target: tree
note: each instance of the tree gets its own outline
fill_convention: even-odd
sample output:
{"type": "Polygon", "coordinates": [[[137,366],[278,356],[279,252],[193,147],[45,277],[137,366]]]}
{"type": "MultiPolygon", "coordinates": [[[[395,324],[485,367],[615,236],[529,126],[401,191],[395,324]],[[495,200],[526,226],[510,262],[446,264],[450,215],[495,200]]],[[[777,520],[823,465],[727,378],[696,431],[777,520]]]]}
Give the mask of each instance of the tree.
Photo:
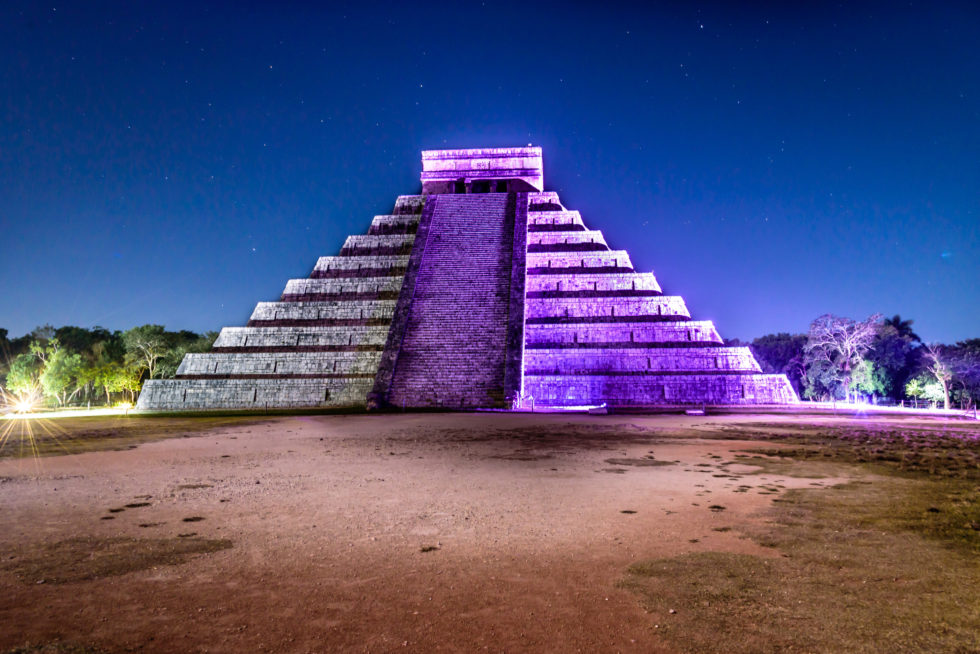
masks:
{"type": "Polygon", "coordinates": [[[932,380],[924,382],[922,386],[922,395],[924,399],[933,403],[934,408],[940,401],[944,401],[947,397],[947,393],[940,383],[932,380]]]}
{"type": "Polygon", "coordinates": [[[113,379],[113,388],[120,392],[128,392],[130,397],[130,402],[135,402],[135,396],[140,390],[142,385],[141,376],[141,372],[131,367],[119,367],[113,379]]]}
{"type": "Polygon", "coordinates": [[[171,339],[171,345],[158,364],[158,377],[163,378],[173,378],[182,360],[187,353],[203,353],[209,351],[217,337],[218,332],[208,332],[202,335],[187,330],[175,333],[168,333],[171,339]]]}
{"type": "Polygon", "coordinates": [[[912,328],[913,320],[902,320],[900,314],[896,314],[890,318],[885,318],[882,322],[883,326],[893,328],[898,337],[914,342],[921,343],[920,337],[916,334],[912,328]]]}
{"type": "Polygon", "coordinates": [[[870,395],[873,399],[876,396],[884,395],[886,386],[886,380],[881,371],[873,362],[867,359],[862,359],[855,367],[852,374],[851,389],[870,395]]]}
{"type": "Polygon", "coordinates": [[[954,346],[947,346],[944,351],[953,371],[955,383],[961,387],[956,391],[957,399],[964,408],[973,405],[977,398],[980,398],[980,338],[957,342],[954,346]]]}
{"type": "Polygon", "coordinates": [[[23,353],[14,358],[10,365],[6,380],[7,391],[21,398],[37,397],[40,393],[40,375],[43,367],[35,354],[31,353],[23,353]]]}
{"type": "Polygon", "coordinates": [[[866,358],[874,364],[876,373],[882,381],[883,386],[882,393],[897,401],[902,399],[905,386],[918,360],[918,337],[910,331],[911,320],[903,321],[897,315],[882,322],[876,334],[866,358]]]}
{"type": "Polygon", "coordinates": [[[165,355],[168,348],[168,341],[164,326],[148,324],[133,328],[123,333],[122,338],[125,346],[127,363],[135,366],[142,371],[146,371],[150,379],[154,378],[158,361],[165,355]]]}
{"type": "Polygon", "coordinates": [[[913,398],[914,406],[917,409],[917,399],[924,396],[924,384],[920,379],[915,378],[908,381],[905,387],[905,394],[913,398]]]}
{"type": "Polygon", "coordinates": [[[39,378],[40,385],[46,396],[55,397],[60,405],[64,406],[81,388],[80,378],[82,377],[83,364],[82,357],[76,353],[69,353],[65,348],[60,348],[53,351],[48,357],[39,378]]]}
{"type": "Polygon", "coordinates": [[[846,400],[850,401],[851,384],[853,371],[869,350],[878,329],[881,314],[875,314],[863,321],[858,321],[848,318],[826,314],[811,322],[807,343],[804,347],[808,381],[808,393],[812,394],[811,382],[819,378],[825,386],[828,381],[835,382],[829,389],[834,396],[836,392],[835,386],[842,387],[846,400]]]}
{"type": "Polygon", "coordinates": [[[927,364],[927,370],[932,376],[937,384],[941,387],[943,400],[945,409],[950,409],[950,384],[953,378],[953,371],[951,366],[945,355],[943,346],[935,344],[931,344],[926,346],[924,353],[927,364]]]}
{"type": "Polygon", "coordinates": [[[111,393],[116,391],[116,381],[118,374],[118,370],[123,367],[115,362],[108,362],[99,367],[96,371],[96,383],[101,386],[106,396],[106,405],[110,404],[111,400],[111,393]]]}

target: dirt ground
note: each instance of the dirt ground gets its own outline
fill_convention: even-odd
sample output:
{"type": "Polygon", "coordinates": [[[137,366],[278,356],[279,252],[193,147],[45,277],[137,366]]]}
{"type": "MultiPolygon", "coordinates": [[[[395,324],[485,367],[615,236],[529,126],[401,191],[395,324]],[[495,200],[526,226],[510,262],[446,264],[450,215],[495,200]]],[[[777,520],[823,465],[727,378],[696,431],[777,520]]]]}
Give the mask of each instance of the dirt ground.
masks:
{"type": "MultiPolygon", "coordinates": [[[[658,635],[657,620],[621,582],[632,564],[690,553],[715,552],[773,557],[780,554],[744,535],[764,522],[774,499],[791,488],[826,488],[852,479],[847,474],[821,478],[782,476],[732,462],[740,450],[776,447],[773,443],[717,437],[727,428],[759,422],[794,424],[799,417],[577,416],[485,413],[282,417],[212,426],[192,437],[141,442],[135,449],[0,460],[0,651],[103,652],[220,652],[437,651],[676,652],[676,645],[658,635]]],[[[806,419],[844,425],[847,419],[806,419]]]]}

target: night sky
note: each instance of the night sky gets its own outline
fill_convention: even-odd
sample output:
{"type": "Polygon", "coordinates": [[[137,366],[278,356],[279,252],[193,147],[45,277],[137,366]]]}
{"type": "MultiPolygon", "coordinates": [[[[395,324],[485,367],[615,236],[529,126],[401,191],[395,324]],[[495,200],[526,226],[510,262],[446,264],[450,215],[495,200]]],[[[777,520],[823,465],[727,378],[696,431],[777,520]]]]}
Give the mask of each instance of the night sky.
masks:
{"type": "Polygon", "coordinates": [[[421,149],[538,145],[544,147],[545,183],[615,247],[628,249],[638,270],[654,270],[666,292],[684,296],[695,318],[714,319],[723,336],[749,338],[776,331],[805,331],[813,317],[829,312],[861,318],[876,311],[911,318],[924,340],[949,342],[980,335],[980,5],[927,2],[875,4],[766,3],[623,5],[612,3],[323,3],[76,3],[5,3],[0,8],[2,127],[0,131],[0,324],[16,337],[43,323],[126,328],[146,322],[199,331],[244,324],[257,301],[277,299],[289,277],[307,277],[318,256],[336,254],[348,233],[365,233],[373,215],[390,212],[397,195],[418,193],[421,149]]]}

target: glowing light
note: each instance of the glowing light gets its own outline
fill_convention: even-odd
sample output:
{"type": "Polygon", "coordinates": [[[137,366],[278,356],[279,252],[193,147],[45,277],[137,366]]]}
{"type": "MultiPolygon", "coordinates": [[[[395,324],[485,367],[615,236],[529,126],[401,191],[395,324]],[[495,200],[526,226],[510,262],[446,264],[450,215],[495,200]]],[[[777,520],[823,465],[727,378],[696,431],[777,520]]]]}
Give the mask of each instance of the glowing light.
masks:
{"type": "Polygon", "coordinates": [[[20,413],[10,413],[2,417],[8,420],[26,420],[35,419],[42,420],[75,417],[98,416],[118,416],[127,415],[132,408],[130,404],[128,408],[119,407],[92,409],[69,409],[57,411],[47,411],[20,413]]]}
{"type": "Polygon", "coordinates": [[[15,402],[14,407],[15,412],[19,414],[23,414],[28,413],[33,409],[33,402],[29,399],[22,399],[15,402]]]}

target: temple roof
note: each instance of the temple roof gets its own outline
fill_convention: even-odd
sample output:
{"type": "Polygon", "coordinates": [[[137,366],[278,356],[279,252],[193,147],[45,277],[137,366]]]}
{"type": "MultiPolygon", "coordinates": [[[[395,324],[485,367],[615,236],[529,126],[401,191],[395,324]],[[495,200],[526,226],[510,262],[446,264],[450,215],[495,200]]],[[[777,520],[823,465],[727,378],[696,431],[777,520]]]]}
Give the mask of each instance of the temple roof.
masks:
{"type": "Polygon", "coordinates": [[[433,183],[463,181],[468,183],[474,180],[521,180],[538,191],[544,190],[542,148],[529,146],[528,147],[433,150],[422,151],[422,167],[421,180],[424,187],[433,183]]]}

